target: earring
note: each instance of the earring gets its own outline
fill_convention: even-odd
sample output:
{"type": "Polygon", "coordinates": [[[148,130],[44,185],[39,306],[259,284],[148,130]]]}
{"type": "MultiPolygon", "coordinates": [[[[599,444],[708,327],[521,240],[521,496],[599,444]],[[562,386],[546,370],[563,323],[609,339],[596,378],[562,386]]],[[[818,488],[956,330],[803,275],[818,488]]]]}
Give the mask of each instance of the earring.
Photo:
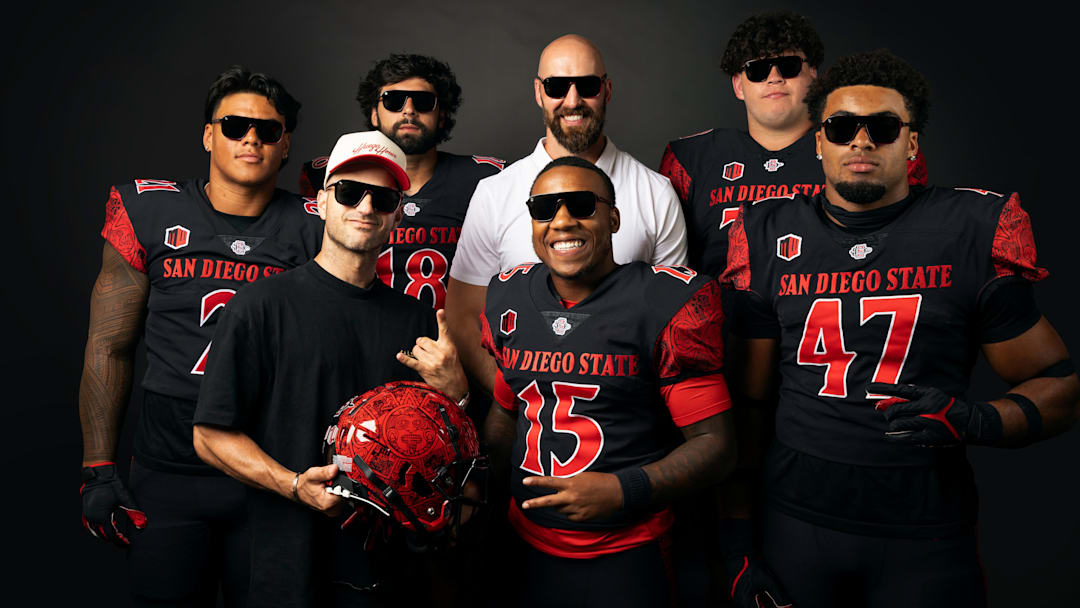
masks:
{"type": "Polygon", "coordinates": [[[211,151],[210,150],[209,146],[204,146],[204,150],[207,152],[211,151]]]}
{"type": "Polygon", "coordinates": [[[914,161],[918,158],[917,157],[916,155],[912,155],[908,157],[908,160],[913,161],[914,161]]]}
{"type": "Polygon", "coordinates": [[[822,155],[820,154],[816,154],[816,159],[818,160],[822,160],[822,155]]]}

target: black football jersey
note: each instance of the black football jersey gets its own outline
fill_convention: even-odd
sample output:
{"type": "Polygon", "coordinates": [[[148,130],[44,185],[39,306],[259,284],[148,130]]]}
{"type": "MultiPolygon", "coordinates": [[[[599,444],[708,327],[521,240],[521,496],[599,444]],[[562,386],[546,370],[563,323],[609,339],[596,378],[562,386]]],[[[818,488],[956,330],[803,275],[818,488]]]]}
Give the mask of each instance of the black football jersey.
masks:
{"type": "Polygon", "coordinates": [[[822,196],[767,200],[745,205],[730,229],[729,267],[722,280],[774,313],[780,328],[780,392],[776,420],[777,439],[788,447],[828,461],[869,466],[933,466],[940,451],[885,442],[885,418],[873,406],[878,396],[866,393],[869,382],[908,383],[935,387],[955,396],[965,393],[980,344],[978,305],[981,290],[999,277],[1020,276],[1035,282],[1047,274],[1035,265],[1035,249],[1029,219],[1016,194],[1005,196],[983,190],[930,188],[913,193],[909,205],[899,216],[877,231],[859,235],[839,229],[822,212],[822,196]]]}
{"type": "Polygon", "coordinates": [[[278,189],[260,217],[241,234],[214,210],[205,192],[206,179],[175,181],[141,179],[111,188],[102,235],[134,268],[149,275],[150,289],[145,331],[148,364],[142,387],[165,395],[195,401],[216,322],[216,314],[242,286],[301,264],[313,258],[320,248],[323,225],[312,200],[278,189]]]}
{"type": "MultiPolygon", "coordinates": [[[[382,281],[396,290],[429,303],[436,309],[444,308],[447,280],[466,212],[477,182],[500,171],[506,163],[499,159],[483,156],[463,156],[440,151],[432,177],[418,192],[403,199],[404,216],[400,224],[391,234],[389,242],[378,258],[376,271],[382,281]]],[[[326,161],[315,159],[306,164],[302,173],[301,182],[322,184],[326,161]]]]}
{"type": "MultiPolygon", "coordinates": [[[[547,266],[527,263],[491,278],[482,322],[484,345],[494,354],[507,390],[501,405],[517,410],[517,436],[512,452],[511,490],[518,503],[550,492],[523,486],[522,479],[534,475],[569,477],[585,471],[613,472],[658,461],[665,452],[665,439],[659,428],[670,428],[674,412],[667,410],[659,390],[688,378],[718,374],[722,363],[721,317],[718,283],[683,267],[652,266],[636,262],[617,267],[588,297],[567,310],[551,286],[547,266]],[[671,338],[668,331],[674,331],[681,337],[671,338]]],[[[572,523],[554,509],[525,510],[525,516],[543,527],[576,530],[607,530],[627,526],[635,519],[623,511],[603,520],[572,523]]]]}
{"type": "Polygon", "coordinates": [[[816,159],[815,138],[812,130],[787,148],[774,152],[765,149],[745,131],[730,129],[715,129],[669,142],[661,162],[660,172],[670,179],[682,203],[688,229],[689,263],[691,267],[713,276],[719,276],[726,266],[728,231],[741,203],[794,194],[815,195],[823,189],[824,179],[820,161],[816,159]]]}

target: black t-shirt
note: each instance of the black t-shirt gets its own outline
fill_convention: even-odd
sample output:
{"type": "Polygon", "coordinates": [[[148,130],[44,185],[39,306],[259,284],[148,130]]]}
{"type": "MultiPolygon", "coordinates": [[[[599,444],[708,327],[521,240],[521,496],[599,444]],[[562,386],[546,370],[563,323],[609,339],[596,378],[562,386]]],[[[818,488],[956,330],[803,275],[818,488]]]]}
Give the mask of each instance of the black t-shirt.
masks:
{"type": "MultiPolygon", "coordinates": [[[[492,157],[458,155],[440,151],[431,177],[420,190],[402,200],[403,218],[379,256],[376,270],[380,279],[395,289],[429,304],[438,309],[444,307],[447,281],[468,206],[478,181],[497,173],[503,168],[504,161],[492,157]]],[[[326,162],[318,158],[305,164],[301,179],[301,188],[313,193],[318,190],[311,184],[322,184],[326,162]]]]}
{"type": "MultiPolygon", "coordinates": [[[[437,337],[437,327],[431,308],[376,281],[366,290],[334,278],[314,261],[301,267],[255,284],[238,294],[222,313],[193,422],[238,429],[250,436],[265,452],[288,469],[301,472],[310,467],[323,465],[322,446],[324,434],[334,412],[347,400],[374,387],[394,380],[419,380],[418,375],[395,359],[396,352],[411,348],[419,336],[437,337]]],[[[310,606],[329,590],[329,577],[347,577],[356,585],[370,585],[361,541],[334,534],[333,521],[285,498],[259,489],[249,492],[249,519],[252,532],[251,606],[310,606]],[[355,563],[344,563],[335,553],[353,556],[355,563]],[[343,543],[355,543],[352,551],[339,551],[343,543]]]]}
{"type": "Polygon", "coordinates": [[[174,181],[141,179],[112,187],[106,206],[106,218],[102,236],[135,269],[146,274],[150,282],[144,335],[148,362],[142,387],[161,396],[146,400],[132,448],[141,463],[153,469],[195,473],[214,472],[198,458],[192,446],[191,420],[214,330],[222,309],[242,287],[307,262],[319,251],[324,226],[314,206],[293,193],[277,189],[260,217],[240,218],[216,212],[205,193],[206,179],[174,181]]]}
{"type": "Polygon", "coordinates": [[[879,396],[868,395],[864,387],[872,381],[933,386],[955,396],[965,393],[980,344],[1016,337],[1039,319],[1036,314],[985,315],[987,296],[1004,282],[1041,280],[1047,273],[1035,265],[1035,248],[1029,219],[1016,196],[969,189],[929,188],[917,193],[898,216],[874,231],[843,231],[821,214],[822,198],[773,199],[745,205],[731,227],[728,267],[722,281],[741,293],[737,303],[759,309],[754,315],[736,314],[736,319],[772,317],[774,330],[759,322],[760,333],[735,325],[734,332],[751,337],[779,337],[781,384],[776,420],[777,446],[766,468],[768,500],[798,517],[860,533],[916,535],[948,533],[974,524],[976,500],[963,448],[931,449],[885,442],[886,420],[872,406],[879,396]]]}

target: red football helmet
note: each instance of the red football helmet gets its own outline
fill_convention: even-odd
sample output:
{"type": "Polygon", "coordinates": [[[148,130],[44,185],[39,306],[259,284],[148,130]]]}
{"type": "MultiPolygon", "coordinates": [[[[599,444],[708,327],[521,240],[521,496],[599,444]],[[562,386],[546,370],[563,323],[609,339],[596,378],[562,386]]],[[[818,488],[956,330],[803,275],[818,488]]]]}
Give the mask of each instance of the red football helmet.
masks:
{"type": "Polygon", "coordinates": [[[328,461],[337,465],[339,472],[330,489],[357,505],[366,504],[407,530],[423,535],[438,532],[459,520],[463,504],[478,508],[483,502],[463,495],[466,483],[487,469],[486,459],[480,455],[476,428],[460,407],[444,394],[424,383],[401,381],[382,385],[350,400],[338,410],[326,432],[324,448],[328,461]]]}

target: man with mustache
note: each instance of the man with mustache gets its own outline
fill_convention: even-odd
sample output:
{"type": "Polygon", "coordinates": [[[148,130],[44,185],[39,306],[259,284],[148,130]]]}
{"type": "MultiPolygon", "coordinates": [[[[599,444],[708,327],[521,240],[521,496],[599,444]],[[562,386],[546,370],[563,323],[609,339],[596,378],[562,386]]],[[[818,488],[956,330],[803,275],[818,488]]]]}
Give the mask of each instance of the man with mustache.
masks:
{"type": "Polygon", "coordinates": [[[827,186],[821,195],[770,199],[743,205],[730,230],[728,267],[721,280],[735,291],[733,332],[743,338],[744,373],[730,377],[750,397],[761,399],[775,386],[774,369],[780,372],[775,440],[766,457],[762,525],[764,557],[799,608],[834,607],[985,606],[987,600],[976,548],[977,494],[964,446],[1021,447],[1069,430],[1077,418],[1080,383],[1061,338],[1037,308],[1031,284],[1048,276],[1037,264],[1031,222],[1016,193],[1001,194],[974,188],[911,187],[906,163],[916,155],[927,119],[929,88],[923,75],[884,49],[840,58],[808,91],[807,100],[827,186]],[[979,350],[992,368],[1011,388],[996,399],[981,402],[964,398],[979,350]]]}
{"type": "Polygon", "coordinates": [[[536,174],[553,159],[576,155],[597,165],[609,176],[620,194],[623,227],[613,238],[615,262],[645,261],[654,264],[681,265],[686,261],[685,226],[676,194],[667,180],[618,148],[603,133],[606,108],[612,96],[612,81],[608,77],[600,50],[586,38],[570,34],[554,40],[542,52],[534,84],[535,101],[542,111],[546,134],[530,155],[510,165],[500,174],[481,181],[474,194],[463,226],[457,259],[451,270],[447,301],[447,315],[452,333],[467,372],[486,392],[491,392],[496,372],[494,362],[481,347],[479,317],[483,309],[488,282],[493,275],[520,264],[539,261],[529,239],[530,219],[526,209],[513,201],[525,200],[536,174]]]}
{"type": "MultiPolygon", "coordinates": [[[[497,173],[504,167],[504,161],[490,156],[468,156],[439,151],[436,146],[450,139],[455,122],[454,116],[462,103],[462,91],[450,66],[432,57],[415,54],[392,54],[373,65],[359,85],[357,96],[367,128],[380,131],[405,151],[411,187],[405,193],[402,222],[391,232],[389,241],[379,256],[376,269],[380,280],[395,289],[440,309],[444,307],[448,275],[470,199],[478,181],[497,173]]],[[[326,157],[320,157],[306,163],[301,174],[301,193],[313,197],[325,178],[326,157]]]]}

